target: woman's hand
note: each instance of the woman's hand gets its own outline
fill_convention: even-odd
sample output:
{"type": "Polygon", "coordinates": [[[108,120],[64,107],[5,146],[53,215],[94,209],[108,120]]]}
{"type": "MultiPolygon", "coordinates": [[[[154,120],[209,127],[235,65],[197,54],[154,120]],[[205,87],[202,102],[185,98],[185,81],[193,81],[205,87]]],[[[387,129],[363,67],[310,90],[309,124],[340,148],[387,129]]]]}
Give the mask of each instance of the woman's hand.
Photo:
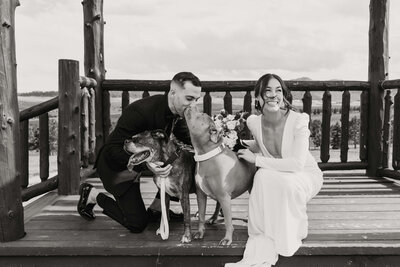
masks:
{"type": "Polygon", "coordinates": [[[238,158],[243,159],[250,163],[255,164],[255,154],[248,149],[239,149],[237,153],[238,158]]]}
{"type": "Polygon", "coordinates": [[[161,162],[158,162],[146,162],[146,164],[149,170],[156,176],[161,178],[165,178],[168,177],[169,174],[172,168],[172,167],[169,163],[167,166],[163,167],[160,167],[165,163],[161,162]]]}

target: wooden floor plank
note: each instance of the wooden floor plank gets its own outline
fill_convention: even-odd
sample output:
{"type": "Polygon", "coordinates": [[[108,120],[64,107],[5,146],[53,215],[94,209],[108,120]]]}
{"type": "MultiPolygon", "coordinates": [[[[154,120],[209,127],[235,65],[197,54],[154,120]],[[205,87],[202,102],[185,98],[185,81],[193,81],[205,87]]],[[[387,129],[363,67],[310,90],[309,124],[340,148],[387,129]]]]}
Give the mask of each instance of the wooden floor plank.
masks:
{"type": "MultiPolygon", "coordinates": [[[[203,256],[212,255],[241,257],[247,238],[247,226],[248,192],[232,201],[233,223],[235,228],[233,245],[228,248],[217,245],[219,241],[224,235],[224,218],[219,216],[216,225],[207,225],[204,240],[196,240],[189,244],[184,245],[179,242],[184,229],[182,223],[170,223],[170,240],[163,241],[155,233],[159,223],[151,223],[142,234],[133,234],[117,223],[101,213],[101,207],[95,206],[96,220],[89,222],[82,219],[75,210],[79,196],[53,196],[25,207],[26,220],[25,229],[27,236],[17,241],[0,244],[0,256],[52,255],[110,256],[114,255],[135,256],[165,256],[196,255],[203,256]]],[[[309,221],[309,234],[296,256],[323,255],[400,255],[400,186],[396,182],[374,177],[366,177],[364,171],[345,172],[325,172],[323,188],[319,194],[307,204],[307,210],[309,221]]],[[[141,189],[146,207],[152,202],[157,190],[151,178],[142,178],[141,189]]],[[[196,197],[194,193],[190,196],[192,219],[192,232],[197,231],[197,218],[193,217],[197,209],[196,197]]],[[[104,193],[105,192],[99,178],[91,178],[87,180],[104,193]]],[[[207,218],[212,214],[215,208],[215,200],[208,199],[207,218]]],[[[171,202],[171,208],[179,209],[180,203],[171,202]]]]}

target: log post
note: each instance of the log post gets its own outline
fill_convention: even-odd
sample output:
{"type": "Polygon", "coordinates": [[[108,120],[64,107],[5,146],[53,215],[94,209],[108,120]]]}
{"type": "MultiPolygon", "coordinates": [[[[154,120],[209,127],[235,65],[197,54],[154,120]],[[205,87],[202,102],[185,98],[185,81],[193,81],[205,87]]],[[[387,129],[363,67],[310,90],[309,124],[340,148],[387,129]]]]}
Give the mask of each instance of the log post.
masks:
{"type": "Polygon", "coordinates": [[[323,95],[322,117],[322,132],[320,158],[323,163],[329,162],[328,161],[330,157],[329,149],[330,141],[330,134],[331,116],[332,110],[331,105],[331,98],[332,98],[331,94],[329,90],[326,90],[323,95]]]}
{"type": "Polygon", "coordinates": [[[228,114],[232,114],[232,96],[229,90],[227,90],[223,99],[224,104],[224,108],[225,110],[228,114]]]}
{"type": "Polygon", "coordinates": [[[210,94],[210,91],[206,91],[206,92],[203,98],[203,112],[209,114],[207,115],[211,116],[212,110],[212,98],[210,94]]]}
{"type": "Polygon", "coordinates": [[[19,171],[21,187],[24,188],[28,187],[29,183],[29,120],[24,120],[20,122],[20,159],[17,166],[19,171]]]}
{"type": "Polygon", "coordinates": [[[350,98],[351,96],[349,91],[345,90],[342,95],[342,101],[341,122],[341,141],[340,156],[341,162],[347,162],[348,157],[348,153],[349,127],[350,102],[350,98]]]}
{"type": "Polygon", "coordinates": [[[121,109],[122,111],[129,105],[130,101],[130,96],[129,91],[123,91],[122,94],[122,98],[121,109]]]}
{"type": "Polygon", "coordinates": [[[89,93],[90,93],[89,102],[89,162],[90,164],[94,164],[96,159],[96,155],[95,151],[96,147],[95,126],[95,119],[96,121],[95,114],[96,114],[95,109],[96,111],[95,104],[95,92],[93,88],[90,88],[89,93]]]}
{"type": "Polygon", "coordinates": [[[89,164],[89,92],[88,90],[85,86],[81,91],[81,155],[82,167],[87,168],[89,164]]]}
{"type": "Polygon", "coordinates": [[[45,113],[39,116],[39,134],[40,162],[40,178],[42,182],[47,180],[49,176],[49,158],[50,152],[49,131],[49,113],[45,113]]]}
{"type": "Polygon", "coordinates": [[[103,36],[104,30],[103,7],[103,0],[82,0],[84,19],[84,62],[85,76],[96,79],[97,85],[95,86],[96,116],[95,124],[96,134],[96,155],[106,139],[109,129],[106,129],[110,114],[105,114],[103,111],[103,103],[111,101],[109,94],[104,94],[102,88],[102,82],[105,78],[104,57],[104,40],[103,36]]]}
{"type": "Polygon", "coordinates": [[[243,107],[243,111],[246,112],[251,113],[252,109],[251,104],[252,104],[252,100],[251,91],[246,91],[246,93],[244,97],[243,107]]]}
{"type": "Polygon", "coordinates": [[[387,78],[388,66],[388,32],[389,18],[388,14],[389,10],[389,0],[370,0],[370,7],[369,41],[369,55],[368,78],[370,83],[369,102],[368,125],[368,161],[367,176],[376,176],[377,169],[382,167],[382,146],[383,110],[383,104],[384,92],[380,86],[381,82],[387,78]]]}
{"type": "Polygon", "coordinates": [[[393,141],[392,160],[392,166],[394,170],[399,170],[400,168],[400,89],[397,89],[397,92],[394,98],[394,106],[393,127],[393,141]]]}
{"type": "Polygon", "coordinates": [[[19,4],[19,0],[2,0],[0,3],[0,93],[0,242],[4,242],[16,240],[22,238],[25,234],[24,229],[23,206],[22,208],[20,181],[19,173],[17,169],[17,163],[20,159],[19,154],[20,149],[19,144],[19,111],[17,97],[16,53],[15,48],[15,9],[19,4]]]}
{"type": "Polygon", "coordinates": [[[80,181],[80,103],[81,93],[79,79],[79,61],[62,59],[59,62],[59,115],[58,138],[58,156],[57,160],[58,166],[58,193],[61,195],[77,194],[80,181]]]}
{"type": "Polygon", "coordinates": [[[389,135],[390,129],[391,107],[393,103],[390,90],[386,90],[385,103],[384,116],[383,137],[383,146],[382,163],[382,167],[384,168],[388,168],[389,164],[389,145],[390,141],[389,135]]]}
{"type": "Polygon", "coordinates": [[[368,142],[367,138],[368,132],[368,121],[369,99],[369,95],[368,91],[363,91],[360,96],[360,138],[359,136],[360,144],[359,157],[362,162],[367,162],[368,158],[367,146],[368,142]]]}

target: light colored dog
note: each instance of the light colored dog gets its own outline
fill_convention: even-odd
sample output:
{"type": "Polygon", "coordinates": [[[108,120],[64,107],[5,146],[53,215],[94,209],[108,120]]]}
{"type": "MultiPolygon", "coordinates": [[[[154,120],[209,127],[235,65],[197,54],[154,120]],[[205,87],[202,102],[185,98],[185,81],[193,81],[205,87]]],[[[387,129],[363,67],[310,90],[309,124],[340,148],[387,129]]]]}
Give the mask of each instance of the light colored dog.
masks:
{"type": "Polygon", "coordinates": [[[236,198],[251,188],[253,179],[256,169],[254,165],[238,158],[235,153],[223,145],[222,137],[222,133],[217,130],[214,122],[211,117],[204,113],[200,113],[197,108],[189,107],[184,112],[185,117],[190,133],[192,144],[195,150],[196,171],[195,176],[197,195],[199,210],[199,227],[198,231],[194,236],[195,239],[203,238],[205,230],[205,215],[207,195],[219,202],[223,210],[226,230],[225,237],[220,241],[220,245],[230,245],[232,242],[232,235],[234,230],[232,222],[231,199],[236,198]]]}

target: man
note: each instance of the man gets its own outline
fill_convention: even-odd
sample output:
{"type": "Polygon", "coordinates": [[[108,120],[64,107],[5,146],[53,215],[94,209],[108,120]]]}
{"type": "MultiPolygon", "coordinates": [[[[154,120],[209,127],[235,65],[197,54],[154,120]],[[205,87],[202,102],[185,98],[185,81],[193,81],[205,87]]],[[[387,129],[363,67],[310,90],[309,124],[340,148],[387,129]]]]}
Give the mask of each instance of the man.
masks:
{"type": "MultiPolygon", "coordinates": [[[[201,90],[200,80],[190,72],[180,72],[174,76],[170,84],[170,89],[166,95],[156,95],[133,102],[124,110],[114,129],[99,153],[95,166],[105,189],[114,196],[115,200],[102,193],[98,192],[91,184],[83,183],[80,187],[80,197],[77,207],[79,214],[87,220],[95,219],[93,208],[96,204],[103,208],[103,213],[110,217],[134,233],[140,233],[145,229],[149,220],[155,214],[151,209],[160,210],[160,201],[155,200],[147,212],[140,191],[139,177],[141,169],[137,167],[132,173],[127,170],[127,164],[130,156],[123,149],[124,141],[139,133],[149,130],[165,129],[168,135],[172,129],[175,136],[184,143],[190,144],[190,136],[182,114],[186,107],[195,103],[200,98],[201,90]]],[[[146,163],[149,170],[156,176],[167,176],[172,168],[170,164],[164,167],[153,163],[146,163]]]]}

